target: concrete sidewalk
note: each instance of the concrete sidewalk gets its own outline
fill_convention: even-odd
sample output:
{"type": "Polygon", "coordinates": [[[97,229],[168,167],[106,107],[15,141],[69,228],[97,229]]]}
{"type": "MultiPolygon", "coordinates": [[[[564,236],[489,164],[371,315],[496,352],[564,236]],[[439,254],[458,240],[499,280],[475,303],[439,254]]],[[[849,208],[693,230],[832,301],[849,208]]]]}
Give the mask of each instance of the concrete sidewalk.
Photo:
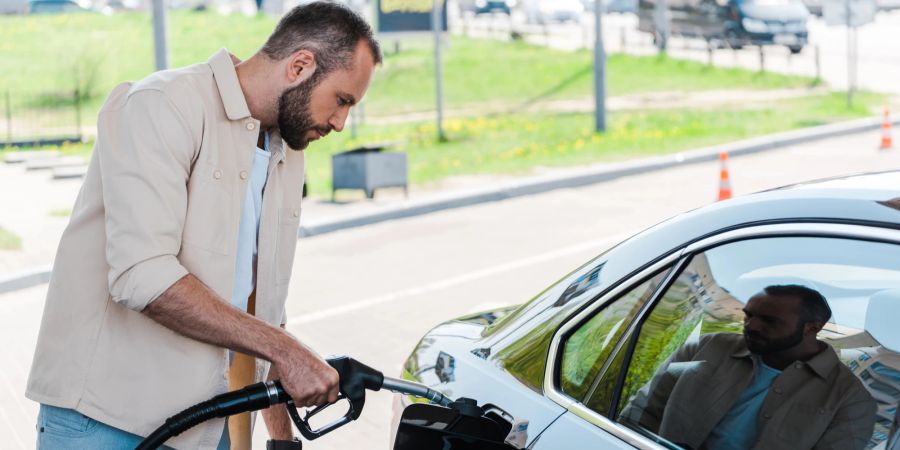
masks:
{"type": "MultiPolygon", "coordinates": [[[[537,169],[530,175],[522,177],[506,176],[476,176],[451,178],[427,187],[411,186],[409,198],[404,197],[400,190],[388,189],[377,192],[375,200],[365,200],[361,192],[351,201],[337,203],[322,199],[310,198],[304,202],[300,236],[313,236],[380,222],[431,213],[438,211],[544,192],[555,189],[579,187],[620,177],[715,159],[720,151],[727,151],[733,156],[758,152],[804,142],[876,129],[880,124],[878,117],[798,130],[753,138],[729,144],[628,161],[562,169],[537,169]]],[[[19,165],[0,165],[0,212],[0,227],[21,237],[23,247],[19,250],[0,250],[0,293],[46,283],[59,240],[69,219],[64,213],[71,210],[82,180],[52,180],[48,171],[27,171],[19,165]]],[[[900,117],[894,123],[900,124],[900,117]]]]}

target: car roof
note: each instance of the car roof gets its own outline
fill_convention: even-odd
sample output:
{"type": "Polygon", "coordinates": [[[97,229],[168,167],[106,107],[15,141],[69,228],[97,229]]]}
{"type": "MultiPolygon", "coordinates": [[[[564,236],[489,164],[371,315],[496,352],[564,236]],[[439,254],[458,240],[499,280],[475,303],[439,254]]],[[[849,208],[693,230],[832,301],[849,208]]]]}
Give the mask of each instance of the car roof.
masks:
{"type": "Polygon", "coordinates": [[[645,232],[651,234],[663,224],[666,232],[656,238],[661,246],[668,241],[670,249],[730,228],[738,228],[765,222],[795,222],[799,221],[866,224],[891,228],[900,228],[900,171],[883,172],[832,178],[791,185],[711,204],[674,217],[645,232]]]}

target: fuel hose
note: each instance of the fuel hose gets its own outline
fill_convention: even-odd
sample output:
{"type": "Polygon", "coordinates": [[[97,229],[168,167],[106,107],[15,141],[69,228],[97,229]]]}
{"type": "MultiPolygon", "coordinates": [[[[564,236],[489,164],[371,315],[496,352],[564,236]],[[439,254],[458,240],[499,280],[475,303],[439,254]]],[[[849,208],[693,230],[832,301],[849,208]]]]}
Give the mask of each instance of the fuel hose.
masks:
{"type": "Polygon", "coordinates": [[[290,398],[278,381],[268,381],[250,385],[238,390],[222,394],[197,404],[167,419],[164,424],[156,430],[139,445],[135,450],[145,450],[156,449],[163,445],[167,440],[205,421],[215,418],[220,418],[251,411],[255,411],[267,408],[273,405],[287,402],[290,398]]]}

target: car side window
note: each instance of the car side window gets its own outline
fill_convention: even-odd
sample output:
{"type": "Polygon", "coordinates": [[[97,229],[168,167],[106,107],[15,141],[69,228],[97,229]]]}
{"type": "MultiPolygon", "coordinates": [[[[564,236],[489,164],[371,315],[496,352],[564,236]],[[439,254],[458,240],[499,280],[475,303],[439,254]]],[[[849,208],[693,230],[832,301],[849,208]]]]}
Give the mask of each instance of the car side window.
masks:
{"type": "Polygon", "coordinates": [[[637,315],[659,286],[669,269],[667,268],[622,294],[600,310],[576,329],[565,341],[562,354],[560,374],[560,381],[562,392],[578,400],[585,398],[614,348],[637,315]]]}
{"type": "Polygon", "coordinates": [[[842,238],[814,237],[768,237],[729,243],[695,254],[662,295],[657,296],[649,312],[642,321],[631,353],[614,357],[628,360],[616,409],[616,420],[644,434],[692,448],[716,448],[724,437],[745,439],[751,446],[797,448],[873,448],[888,439],[900,394],[900,331],[882,319],[900,315],[900,245],[842,238]],[[807,358],[769,367],[767,355],[797,345],[813,315],[826,310],[832,315],[815,337],[821,350],[813,350],[807,358]],[[835,370],[828,383],[813,383],[816,371],[835,370]],[[742,423],[757,423],[756,417],[762,417],[756,430],[748,434],[742,423]],[[776,325],[758,325],[763,323],[783,321],[780,334],[776,325]],[[818,303],[827,304],[827,308],[804,309],[818,303]]]}

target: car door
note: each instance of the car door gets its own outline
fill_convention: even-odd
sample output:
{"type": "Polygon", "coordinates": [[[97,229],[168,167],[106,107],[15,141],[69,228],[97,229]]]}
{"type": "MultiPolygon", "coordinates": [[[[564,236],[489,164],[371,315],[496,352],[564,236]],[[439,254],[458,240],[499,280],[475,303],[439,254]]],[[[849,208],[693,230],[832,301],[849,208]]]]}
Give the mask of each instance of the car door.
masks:
{"type": "MultiPolygon", "coordinates": [[[[545,394],[568,410],[535,441],[534,449],[573,449],[601,443],[612,448],[683,448],[642,418],[651,411],[640,395],[669,368],[674,353],[704,336],[742,334],[745,302],[758,293],[773,286],[800,286],[820,292],[834,313],[817,338],[830,345],[877,402],[876,416],[856,419],[875,423],[868,447],[875,447],[891,437],[891,427],[900,394],[900,333],[892,326],[878,325],[879,318],[896,316],[900,303],[900,230],[855,225],[801,223],[757,226],[731,231],[702,240],[686,248],[671,271],[644,272],[625,284],[644,290],[642,300],[634,303],[637,313],[623,316],[610,327],[603,319],[628,295],[602,298],[566,322],[555,335],[545,378],[545,394]]],[[[827,434],[829,424],[827,415],[818,424],[809,423],[792,430],[777,430],[782,448],[807,448],[827,434]]],[[[678,414],[686,408],[664,403],[652,414],[678,414]]],[[[717,396],[732,387],[711,383],[704,395],[717,396]]]]}

